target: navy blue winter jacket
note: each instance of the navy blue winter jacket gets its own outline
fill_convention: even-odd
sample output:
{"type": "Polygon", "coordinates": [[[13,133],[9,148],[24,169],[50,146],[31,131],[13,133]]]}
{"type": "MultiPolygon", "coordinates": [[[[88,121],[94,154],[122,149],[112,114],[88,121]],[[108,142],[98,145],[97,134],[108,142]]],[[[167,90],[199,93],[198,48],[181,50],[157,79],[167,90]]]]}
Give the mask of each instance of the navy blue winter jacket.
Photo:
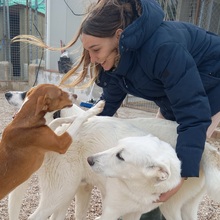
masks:
{"type": "Polygon", "coordinates": [[[179,125],[177,129],[178,136],[176,150],[178,156],[182,163],[182,177],[195,177],[199,176],[199,166],[203,151],[206,138],[206,131],[211,121],[211,116],[220,111],[220,37],[191,24],[187,23],[171,21],[164,21],[164,13],[158,4],[153,0],[141,0],[142,8],[142,15],[137,19],[122,32],[119,43],[120,54],[121,56],[120,61],[117,67],[114,71],[101,71],[99,78],[96,83],[103,88],[103,93],[101,98],[107,102],[101,115],[112,116],[118,109],[127,94],[131,94],[135,96],[154,101],[160,108],[162,115],[167,119],[176,121],[179,125]]]}

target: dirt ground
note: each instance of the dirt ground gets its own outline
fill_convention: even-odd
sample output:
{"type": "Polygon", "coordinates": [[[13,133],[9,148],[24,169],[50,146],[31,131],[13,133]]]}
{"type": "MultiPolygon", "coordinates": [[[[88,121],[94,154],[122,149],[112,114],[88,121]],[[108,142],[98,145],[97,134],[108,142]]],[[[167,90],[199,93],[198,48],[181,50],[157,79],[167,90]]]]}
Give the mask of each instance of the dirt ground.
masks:
{"type": "MultiPolygon", "coordinates": [[[[37,175],[35,174],[31,179],[26,195],[24,197],[21,212],[18,220],[26,220],[30,214],[34,212],[34,211],[38,205],[39,199],[39,191],[37,175]]],[[[198,215],[198,220],[220,220],[220,203],[217,203],[211,200],[205,195],[201,203],[199,209],[198,215]]],[[[8,104],[4,97],[4,92],[0,90],[0,136],[1,138],[2,131],[11,120],[15,110],[13,107],[8,104]]],[[[88,220],[94,220],[95,217],[99,216],[101,209],[101,202],[100,195],[99,191],[95,188],[92,195],[90,207],[87,217],[88,220]]],[[[150,116],[154,116],[154,114],[132,109],[125,108],[121,108],[118,112],[118,117],[129,118],[143,116],[149,117],[150,116]]],[[[6,198],[0,201],[0,220],[9,220],[8,216],[7,207],[8,209],[7,203],[8,199],[6,198]]],[[[73,200],[66,214],[65,220],[74,220],[74,200],[73,200]]],[[[220,143],[216,141],[212,142],[217,145],[220,145],[220,143]]]]}

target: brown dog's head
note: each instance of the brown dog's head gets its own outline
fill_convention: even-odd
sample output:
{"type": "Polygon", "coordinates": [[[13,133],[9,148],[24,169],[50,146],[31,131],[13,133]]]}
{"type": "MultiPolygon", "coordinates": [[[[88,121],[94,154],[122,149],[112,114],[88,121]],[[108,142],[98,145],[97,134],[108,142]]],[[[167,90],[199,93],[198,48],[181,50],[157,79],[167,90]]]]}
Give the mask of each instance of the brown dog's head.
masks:
{"type": "Polygon", "coordinates": [[[62,90],[62,89],[55,85],[51,84],[41,84],[37,86],[30,89],[27,94],[26,99],[25,101],[33,99],[34,100],[36,100],[36,110],[35,115],[39,114],[42,111],[46,112],[50,112],[62,109],[66,107],[71,107],[76,100],[77,96],[78,95],[68,92],[62,90]]]}

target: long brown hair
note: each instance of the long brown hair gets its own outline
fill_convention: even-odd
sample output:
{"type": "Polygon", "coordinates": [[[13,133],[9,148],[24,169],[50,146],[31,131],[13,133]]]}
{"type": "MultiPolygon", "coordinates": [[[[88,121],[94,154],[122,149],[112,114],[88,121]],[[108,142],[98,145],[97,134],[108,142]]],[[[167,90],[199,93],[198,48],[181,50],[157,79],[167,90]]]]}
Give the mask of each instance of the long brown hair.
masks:
{"type": "MultiPolygon", "coordinates": [[[[21,41],[26,42],[51,50],[63,50],[69,48],[75,44],[80,37],[82,33],[100,38],[113,37],[117,29],[121,29],[123,30],[137,18],[141,13],[141,9],[140,0],[99,0],[98,3],[90,5],[86,14],[82,22],[78,32],[74,38],[65,46],[61,48],[54,48],[47,45],[39,39],[33,36],[29,35],[20,35],[12,39],[13,42],[21,41]]],[[[101,68],[101,64],[95,64],[91,63],[90,57],[88,52],[84,48],[77,64],[70,70],[65,74],[61,81],[60,85],[68,87],[73,87],[83,82],[86,77],[90,74],[90,81],[82,87],[86,87],[92,84],[97,78],[101,68]],[[70,83],[66,83],[69,78],[74,75],[78,76],[70,83]]]]}

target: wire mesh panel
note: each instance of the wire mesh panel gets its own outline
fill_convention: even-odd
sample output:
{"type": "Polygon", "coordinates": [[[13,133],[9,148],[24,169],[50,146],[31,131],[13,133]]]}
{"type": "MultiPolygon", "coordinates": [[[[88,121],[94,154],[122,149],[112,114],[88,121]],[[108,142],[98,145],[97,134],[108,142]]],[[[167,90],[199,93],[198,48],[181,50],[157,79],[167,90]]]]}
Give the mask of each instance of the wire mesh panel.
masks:
{"type": "Polygon", "coordinates": [[[11,44],[11,39],[18,35],[25,34],[29,34],[41,37],[45,35],[45,5],[44,1],[40,0],[0,0],[0,63],[0,67],[4,67],[3,68],[0,73],[0,81],[9,80],[28,80],[28,65],[31,63],[36,63],[42,55],[42,50],[38,48],[33,46],[20,43],[15,43],[11,44]],[[6,70],[8,71],[7,75],[1,73],[1,72],[6,70]]]}
{"type": "Polygon", "coordinates": [[[165,13],[165,20],[176,20],[177,14],[177,12],[178,0],[158,0],[158,1],[163,9],[165,13]]]}
{"type": "MultiPolygon", "coordinates": [[[[165,20],[176,20],[193,23],[201,27],[217,34],[220,34],[220,0],[156,0],[159,2],[165,13],[165,20]]],[[[134,108],[139,108],[137,109],[153,112],[157,111],[158,108],[153,102],[135,97],[129,95],[125,100],[123,104],[124,106],[134,108]]]]}
{"type": "Polygon", "coordinates": [[[154,102],[150,101],[140,98],[139,98],[131,95],[127,95],[125,101],[124,99],[123,106],[125,107],[137,109],[146,111],[148,112],[157,113],[158,109],[158,107],[154,102]]]}
{"type": "Polygon", "coordinates": [[[215,33],[220,34],[220,0],[210,0],[208,1],[202,1],[201,3],[200,10],[200,14],[198,22],[198,25],[210,31],[215,33]]]}
{"type": "Polygon", "coordinates": [[[165,13],[165,20],[176,20],[188,22],[195,24],[201,27],[217,34],[220,34],[220,0],[158,0],[158,1],[162,7],[165,13]]]}

